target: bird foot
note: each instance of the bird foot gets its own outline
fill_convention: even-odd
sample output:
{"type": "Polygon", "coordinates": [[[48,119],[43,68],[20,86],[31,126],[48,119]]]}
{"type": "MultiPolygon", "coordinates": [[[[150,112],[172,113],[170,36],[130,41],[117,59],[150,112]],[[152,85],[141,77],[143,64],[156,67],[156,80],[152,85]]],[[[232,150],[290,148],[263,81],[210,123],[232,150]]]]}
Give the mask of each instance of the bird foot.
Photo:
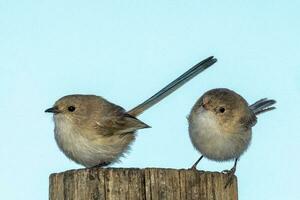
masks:
{"type": "Polygon", "coordinates": [[[236,169],[234,166],[232,169],[228,170],[223,170],[222,172],[223,174],[227,174],[227,180],[225,185],[224,188],[225,189],[230,185],[232,184],[234,177],[234,176],[236,169]]]}
{"type": "Polygon", "coordinates": [[[201,160],[203,158],[203,154],[201,157],[200,155],[200,158],[195,162],[191,168],[188,169],[191,170],[197,171],[197,168],[196,168],[198,164],[201,160]]]}
{"type": "Polygon", "coordinates": [[[101,163],[92,167],[91,168],[91,169],[96,168],[101,168],[110,164],[109,162],[104,162],[102,163],[101,163]]]}
{"type": "Polygon", "coordinates": [[[193,166],[188,169],[191,170],[197,171],[196,165],[193,165],[193,166]]]}
{"type": "Polygon", "coordinates": [[[221,173],[226,174],[228,174],[232,171],[230,170],[223,170],[221,173]]]}

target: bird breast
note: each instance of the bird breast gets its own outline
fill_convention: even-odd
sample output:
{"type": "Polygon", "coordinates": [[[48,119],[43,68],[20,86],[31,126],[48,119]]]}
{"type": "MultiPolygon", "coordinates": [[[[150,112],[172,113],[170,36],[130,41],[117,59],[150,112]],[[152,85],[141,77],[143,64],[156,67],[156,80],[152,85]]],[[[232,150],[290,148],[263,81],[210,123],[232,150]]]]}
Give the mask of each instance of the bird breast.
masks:
{"type": "Polygon", "coordinates": [[[210,159],[218,161],[222,161],[234,159],[239,157],[247,148],[250,142],[251,138],[251,130],[245,131],[237,130],[234,132],[226,132],[225,130],[219,122],[214,113],[210,111],[208,111],[201,107],[199,112],[192,112],[189,119],[189,132],[190,138],[195,148],[204,156],[210,159]]]}
{"type": "Polygon", "coordinates": [[[55,128],[55,139],[59,148],[67,157],[76,162],[87,167],[92,167],[98,165],[102,163],[110,163],[118,161],[119,157],[123,155],[127,150],[129,148],[129,144],[134,140],[134,134],[120,135],[104,136],[99,133],[94,132],[90,130],[82,129],[75,124],[69,119],[65,116],[59,114],[54,116],[55,128]]]}

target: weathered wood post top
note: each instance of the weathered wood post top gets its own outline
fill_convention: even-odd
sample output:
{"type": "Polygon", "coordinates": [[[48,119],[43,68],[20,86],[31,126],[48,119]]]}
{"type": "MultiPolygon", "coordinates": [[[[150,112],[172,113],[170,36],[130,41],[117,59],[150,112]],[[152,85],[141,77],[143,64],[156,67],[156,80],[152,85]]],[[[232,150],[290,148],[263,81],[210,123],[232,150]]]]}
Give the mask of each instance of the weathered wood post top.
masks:
{"type": "Polygon", "coordinates": [[[220,173],[181,169],[173,169],[151,168],[142,169],[128,168],[93,168],[89,169],[72,170],[60,173],[50,175],[50,181],[49,196],[50,200],[120,200],[190,200],[238,200],[237,185],[237,180],[235,176],[232,184],[225,189],[224,187],[227,180],[227,175],[220,173]]]}

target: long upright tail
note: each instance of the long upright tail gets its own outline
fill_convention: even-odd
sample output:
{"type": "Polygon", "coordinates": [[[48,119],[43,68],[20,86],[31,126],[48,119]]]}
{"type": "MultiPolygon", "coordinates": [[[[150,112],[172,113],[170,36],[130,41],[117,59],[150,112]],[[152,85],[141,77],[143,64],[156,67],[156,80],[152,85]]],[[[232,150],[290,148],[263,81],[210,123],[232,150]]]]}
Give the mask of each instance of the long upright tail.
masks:
{"type": "Polygon", "coordinates": [[[276,101],[272,99],[271,99],[264,98],[260,100],[251,105],[250,104],[250,109],[257,115],[265,112],[270,111],[276,108],[277,107],[271,106],[273,105],[277,102],[276,101]]]}
{"type": "Polygon", "coordinates": [[[162,89],[151,97],[145,101],[129,111],[127,113],[133,116],[136,116],[140,114],[160,101],[164,98],[169,95],[187,82],[206,69],[212,65],[216,62],[217,62],[217,59],[213,58],[213,56],[211,56],[197,64],[180,76],[162,89]]]}

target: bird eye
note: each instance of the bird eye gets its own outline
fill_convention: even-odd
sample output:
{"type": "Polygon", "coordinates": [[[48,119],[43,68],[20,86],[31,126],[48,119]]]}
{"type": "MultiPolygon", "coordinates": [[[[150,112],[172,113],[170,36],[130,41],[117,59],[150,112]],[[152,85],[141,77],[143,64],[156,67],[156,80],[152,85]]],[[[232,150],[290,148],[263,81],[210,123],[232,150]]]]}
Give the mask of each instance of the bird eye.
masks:
{"type": "Polygon", "coordinates": [[[73,106],[69,106],[68,109],[68,111],[72,112],[75,111],[76,108],[73,106]]]}
{"type": "Polygon", "coordinates": [[[225,112],[225,108],[224,107],[220,107],[219,110],[219,112],[224,113],[225,112]]]}

